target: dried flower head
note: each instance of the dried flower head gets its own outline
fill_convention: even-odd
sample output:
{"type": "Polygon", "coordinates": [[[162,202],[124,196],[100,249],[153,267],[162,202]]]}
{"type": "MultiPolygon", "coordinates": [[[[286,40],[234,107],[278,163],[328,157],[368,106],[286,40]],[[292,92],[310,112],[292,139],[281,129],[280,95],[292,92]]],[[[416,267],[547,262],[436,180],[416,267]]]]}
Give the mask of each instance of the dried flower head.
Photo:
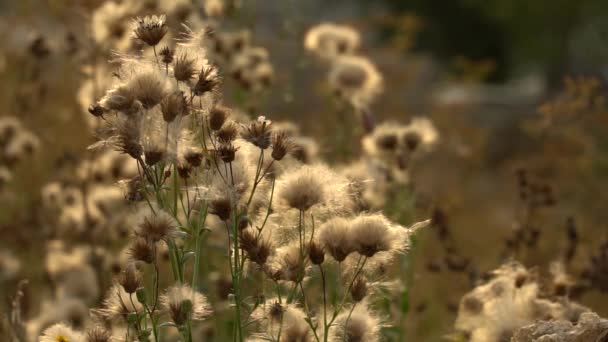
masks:
{"type": "Polygon", "coordinates": [[[368,284],[366,279],[362,276],[358,276],[354,282],[350,290],[350,294],[352,299],[356,302],[360,302],[362,300],[367,296],[368,290],[368,284]]]}
{"type": "Polygon", "coordinates": [[[160,299],[161,306],[170,316],[173,322],[178,326],[182,326],[190,320],[198,321],[203,320],[211,314],[211,307],[206,297],[200,293],[194,290],[189,285],[175,285],[177,286],[170,287],[160,299]]]}
{"type": "Polygon", "coordinates": [[[225,196],[221,196],[213,199],[210,202],[210,213],[211,213],[217,216],[224,221],[229,220],[232,212],[232,202],[229,198],[225,196]]]}
{"type": "Polygon", "coordinates": [[[45,330],[38,340],[41,342],[79,342],[83,341],[83,337],[81,333],[77,332],[70,327],[62,323],[57,324],[53,325],[45,330]]]}
{"type": "Polygon", "coordinates": [[[356,218],[351,222],[351,227],[350,231],[355,250],[362,255],[370,258],[379,252],[391,251],[398,248],[400,243],[398,235],[395,229],[388,220],[383,215],[378,214],[374,215],[363,215],[356,218]]]}
{"type": "Polygon", "coordinates": [[[127,85],[132,96],[141,103],[144,109],[149,109],[160,103],[165,97],[168,91],[167,79],[157,70],[143,70],[139,73],[136,73],[127,85]]]}
{"type": "Polygon", "coordinates": [[[319,265],[323,263],[325,258],[325,252],[322,246],[318,243],[314,241],[312,241],[309,245],[308,254],[309,252],[309,258],[314,265],[319,265]]]}
{"type": "Polygon", "coordinates": [[[271,121],[266,119],[264,116],[259,116],[257,120],[251,122],[250,124],[246,125],[241,133],[241,137],[245,140],[262,149],[266,149],[270,147],[272,130],[271,129],[271,121]]]}
{"type": "Polygon", "coordinates": [[[382,77],[374,64],[366,58],[357,56],[342,56],[335,60],[328,76],[328,81],[330,86],[339,96],[344,98],[350,102],[354,107],[367,108],[382,91],[383,87],[382,77]]]}
{"type": "Polygon", "coordinates": [[[169,47],[167,46],[166,46],[162,48],[159,54],[160,54],[161,58],[161,62],[167,65],[172,63],[174,58],[175,51],[169,47]]]}
{"type": "Polygon", "coordinates": [[[111,342],[112,340],[112,335],[110,331],[105,328],[101,326],[97,325],[92,328],[88,329],[86,335],[86,342],[111,342]]]}
{"type": "Polygon", "coordinates": [[[217,156],[225,163],[230,163],[234,161],[235,159],[238,148],[234,146],[235,145],[231,143],[225,144],[227,143],[223,143],[218,146],[217,147],[217,156]]]}
{"type": "Polygon", "coordinates": [[[197,72],[196,67],[196,60],[189,55],[187,51],[181,51],[177,56],[174,63],[173,70],[174,76],[177,81],[185,82],[189,82],[194,77],[197,72]]]}
{"type": "Polygon", "coordinates": [[[145,210],[135,230],[135,234],[140,237],[142,237],[151,241],[156,242],[169,239],[174,237],[178,231],[178,222],[169,214],[161,209],[157,209],[153,212],[148,210],[145,210]]]}
{"type": "Polygon", "coordinates": [[[277,197],[283,200],[289,207],[304,211],[308,210],[313,206],[323,203],[326,197],[326,179],[323,178],[326,171],[325,167],[319,166],[304,166],[291,173],[285,175],[281,182],[277,192],[277,197]]]}
{"type": "Polygon", "coordinates": [[[214,93],[220,85],[220,81],[218,72],[216,67],[209,65],[205,65],[201,70],[199,74],[198,79],[193,88],[193,93],[197,96],[201,96],[207,93],[214,93]]]}
{"type": "Polygon", "coordinates": [[[230,114],[230,110],[228,107],[217,105],[210,110],[207,118],[209,127],[212,131],[216,131],[220,130],[226,121],[226,120],[230,114]]]}
{"type": "Polygon", "coordinates": [[[272,150],[271,157],[275,160],[279,161],[283,159],[286,155],[293,152],[296,148],[290,136],[286,132],[282,131],[274,132],[272,136],[272,150]]]}
{"type": "Polygon", "coordinates": [[[103,308],[97,311],[104,318],[111,321],[126,321],[129,314],[142,313],[144,309],[143,305],[137,300],[136,295],[126,293],[121,285],[115,284],[110,289],[107,296],[104,301],[103,308]]]}
{"type": "Polygon", "coordinates": [[[137,261],[141,261],[149,264],[153,263],[156,259],[156,250],[153,242],[141,237],[135,237],[131,242],[129,246],[129,254],[132,259],[137,261]]]}
{"type": "Polygon", "coordinates": [[[149,16],[136,18],[134,22],[135,26],[134,31],[134,36],[139,40],[145,43],[150,46],[156,46],[162,39],[168,31],[168,27],[166,23],[166,17],[163,15],[159,16],[153,15],[155,16],[149,16]]]}
{"type": "Polygon", "coordinates": [[[305,48],[323,58],[334,58],[340,55],[351,54],[357,50],[360,44],[360,37],[358,32],[349,26],[343,25],[338,25],[330,23],[325,23],[312,27],[306,34],[304,44],[305,48]]]}
{"type": "Polygon", "coordinates": [[[137,268],[135,262],[130,262],[125,268],[122,272],[119,278],[118,282],[123,288],[126,293],[131,294],[135,293],[137,289],[141,286],[142,282],[142,276],[141,272],[137,268]]]}
{"type": "Polygon", "coordinates": [[[219,130],[215,132],[215,134],[217,138],[220,143],[230,143],[235,140],[238,134],[238,128],[235,122],[233,121],[227,121],[219,130]]]}
{"type": "Polygon", "coordinates": [[[168,123],[173,122],[177,116],[183,116],[188,114],[188,106],[186,98],[183,92],[179,91],[171,94],[165,97],[161,102],[161,110],[164,121],[168,123]]]}
{"type": "Polygon", "coordinates": [[[327,253],[329,253],[336,261],[340,262],[344,261],[349,254],[355,251],[354,243],[349,220],[340,217],[336,217],[325,222],[319,229],[319,234],[318,238],[327,253]]]}
{"type": "Polygon", "coordinates": [[[352,312],[349,310],[345,310],[336,317],[335,324],[329,329],[329,342],[337,342],[341,341],[354,342],[376,342],[380,341],[380,330],[382,325],[380,320],[377,316],[370,312],[365,304],[361,304],[356,306],[352,312]]]}
{"type": "Polygon", "coordinates": [[[260,236],[256,236],[256,235],[252,229],[245,229],[241,231],[240,236],[241,248],[246,252],[249,259],[253,262],[259,265],[264,265],[269,257],[272,250],[272,245],[269,240],[264,239],[260,236]]]}

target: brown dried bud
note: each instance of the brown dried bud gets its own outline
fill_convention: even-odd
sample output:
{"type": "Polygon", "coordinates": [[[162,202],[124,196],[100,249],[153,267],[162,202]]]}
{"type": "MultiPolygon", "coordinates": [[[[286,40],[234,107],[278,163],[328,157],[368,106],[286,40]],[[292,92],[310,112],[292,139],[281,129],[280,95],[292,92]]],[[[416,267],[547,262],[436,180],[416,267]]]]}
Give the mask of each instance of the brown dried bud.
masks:
{"type": "Polygon", "coordinates": [[[86,336],[86,341],[89,342],[110,342],[112,339],[112,335],[110,331],[101,326],[95,326],[87,331],[86,336]]]}
{"type": "Polygon", "coordinates": [[[188,179],[190,176],[192,169],[191,165],[186,163],[181,163],[177,165],[177,172],[180,178],[181,177],[183,179],[188,179]]]}
{"type": "Polygon", "coordinates": [[[279,161],[283,159],[287,154],[292,152],[295,147],[289,136],[286,132],[280,131],[282,132],[277,132],[272,135],[272,145],[273,149],[271,155],[272,159],[279,161]]]}
{"type": "Polygon", "coordinates": [[[215,215],[219,217],[220,219],[225,221],[229,219],[232,211],[232,204],[229,198],[224,197],[222,198],[217,198],[212,200],[210,204],[210,212],[215,215]]]}
{"type": "Polygon", "coordinates": [[[174,56],[174,51],[170,48],[167,46],[165,46],[160,52],[162,64],[163,63],[167,65],[171,63],[172,63],[174,56]]]}
{"type": "Polygon", "coordinates": [[[420,143],[421,142],[421,138],[417,133],[411,132],[407,132],[403,137],[405,144],[410,151],[412,151],[416,149],[420,143]]]}
{"type": "Polygon", "coordinates": [[[375,142],[377,147],[383,150],[395,150],[396,147],[398,143],[398,139],[396,135],[392,134],[384,134],[377,137],[375,142]]]}
{"type": "Polygon", "coordinates": [[[206,93],[215,91],[219,85],[219,79],[216,68],[212,66],[207,66],[202,68],[197,81],[193,88],[193,91],[196,96],[201,96],[206,93]]]}
{"type": "Polygon", "coordinates": [[[184,155],[184,159],[187,161],[190,166],[194,167],[198,167],[201,165],[203,157],[203,153],[201,151],[192,149],[187,151],[184,155]]]}
{"type": "Polygon", "coordinates": [[[215,133],[217,138],[221,144],[222,143],[226,144],[235,140],[238,134],[238,130],[236,124],[232,121],[228,121],[215,133]]]}
{"type": "Polygon", "coordinates": [[[145,161],[146,165],[151,166],[155,165],[157,163],[163,159],[164,155],[164,151],[162,150],[150,150],[144,152],[145,161]]]}
{"type": "Polygon", "coordinates": [[[218,131],[222,127],[226,120],[229,115],[230,109],[226,107],[218,105],[211,109],[208,116],[208,120],[209,128],[214,131],[218,131]]]}
{"type": "Polygon", "coordinates": [[[177,56],[174,65],[174,76],[177,81],[185,82],[189,81],[193,78],[196,73],[195,64],[195,59],[190,58],[187,53],[182,53],[177,56]]]}
{"type": "Polygon", "coordinates": [[[225,163],[229,163],[233,161],[234,161],[236,152],[238,149],[232,144],[222,144],[217,147],[217,153],[220,159],[225,163]]]}
{"type": "Polygon", "coordinates": [[[103,107],[99,104],[97,103],[90,105],[88,109],[89,113],[96,117],[100,117],[103,116],[104,112],[105,112],[103,107]]]}
{"type": "Polygon", "coordinates": [[[141,274],[134,263],[133,262],[128,264],[126,268],[122,272],[119,278],[119,284],[122,286],[126,293],[132,294],[136,292],[137,289],[141,286],[142,278],[141,274]]]}
{"type": "Polygon", "coordinates": [[[267,120],[264,116],[261,116],[256,120],[247,125],[241,134],[242,138],[248,141],[261,149],[267,149],[271,144],[271,121],[267,120]]]}
{"type": "Polygon", "coordinates": [[[188,108],[187,101],[183,93],[184,92],[179,91],[169,95],[164,98],[161,102],[161,110],[163,117],[164,121],[168,123],[174,121],[177,116],[187,115],[188,108]]]}
{"type": "Polygon", "coordinates": [[[156,250],[154,244],[146,239],[145,238],[137,237],[132,242],[129,248],[129,253],[132,259],[139,261],[142,261],[146,263],[151,264],[155,261],[156,257],[156,250]]]}
{"type": "Polygon", "coordinates": [[[323,263],[324,261],[325,254],[324,250],[321,246],[321,245],[313,241],[312,241],[309,246],[309,257],[311,261],[314,265],[319,265],[323,263]]]}
{"type": "Polygon", "coordinates": [[[355,302],[359,302],[365,298],[367,294],[367,290],[368,288],[366,279],[360,276],[354,281],[354,282],[350,290],[350,293],[352,298],[355,302]]]}

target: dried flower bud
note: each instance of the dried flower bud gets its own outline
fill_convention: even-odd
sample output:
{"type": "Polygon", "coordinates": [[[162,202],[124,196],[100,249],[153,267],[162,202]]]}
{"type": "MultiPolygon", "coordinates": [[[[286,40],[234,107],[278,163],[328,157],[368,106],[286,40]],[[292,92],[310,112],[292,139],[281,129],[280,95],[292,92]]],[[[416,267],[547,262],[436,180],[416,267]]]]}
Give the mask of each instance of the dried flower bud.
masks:
{"type": "Polygon", "coordinates": [[[396,135],[392,134],[381,134],[383,135],[378,135],[375,142],[378,147],[382,150],[389,151],[395,150],[396,147],[398,143],[398,139],[396,135]]]}
{"type": "Polygon", "coordinates": [[[202,151],[195,149],[190,149],[184,153],[184,158],[188,163],[191,167],[198,167],[202,164],[203,155],[202,151]]]}
{"type": "Polygon", "coordinates": [[[96,117],[100,117],[103,116],[104,112],[105,112],[103,107],[98,103],[97,103],[90,105],[88,109],[89,113],[96,117]]]}
{"type": "Polygon", "coordinates": [[[352,298],[355,302],[359,302],[365,298],[366,297],[368,288],[367,281],[364,277],[359,276],[354,282],[350,290],[350,294],[352,298]]]}
{"type": "Polygon", "coordinates": [[[173,122],[177,116],[187,115],[188,108],[187,101],[182,91],[176,92],[165,97],[161,102],[161,110],[163,117],[164,121],[168,123],[173,122]]]}
{"type": "Polygon", "coordinates": [[[273,149],[271,155],[273,159],[279,161],[283,159],[287,154],[292,152],[295,148],[295,146],[286,132],[280,131],[282,132],[277,132],[272,135],[272,147],[273,149]]]}
{"type": "Polygon", "coordinates": [[[155,149],[157,150],[148,150],[144,152],[145,161],[146,165],[151,166],[155,165],[156,164],[163,159],[165,152],[166,151],[159,149],[155,149]]]}
{"type": "Polygon", "coordinates": [[[223,144],[229,143],[235,140],[238,134],[238,130],[236,124],[232,121],[228,121],[217,131],[216,132],[216,136],[220,143],[225,143],[223,144]]]}
{"type": "Polygon", "coordinates": [[[136,237],[131,243],[129,250],[130,257],[134,260],[141,261],[150,264],[154,263],[156,258],[155,247],[153,243],[144,238],[136,237]]]}
{"type": "Polygon", "coordinates": [[[245,130],[241,134],[242,138],[248,141],[261,149],[266,149],[270,147],[271,141],[271,121],[266,119],[264,116],[259,116],[258,119],[245,126],[245,130]]]}
{"type": "Polygon", "coordinates": [[[240,236],[241,248],[246,252],[249,259],[253,262],[259,265],[264,265],[269,257],[271,251],[271,247],[269,242],[256,237],[255,233],[250,229],[245,229],[241,231],[240,236]]]}
{"type": "Polygon", "coordinates": [[[211,109],[208,116],[208,120],[209,128],[213,131],[217,131],[221,129],[226,120],[229,115],[229,108],[222,106],[218,105],[211,109]]]}
{"type": "Polygon", "coordinates": [[[101,326],[95,326],[87,331],[86,336],[86,341],[89,342],[110,342],[112,339],[112,335],[110,331],[101,326]]]}
{"type": "Polygon", "coordinates": [[[233,161],[234,161],[237,149],[233,144],[222,144],[217,147],[217,153],[220,159],[225,163],[229,163],[233,161]]]}
{"type": "Polygon", "coordinates": [[[407,132],[403,137],[405,144],[410,151],[414,151],[417,148],[421,141],[421,139],[420,135],[415,132],[407,132]]]}
{"type": "Polygon", "coordinates": [[[231,214],[232,208],[232,204],[229,198],[225,197],[220,197],[222,198],[217,198],[212,200],[210,204],[210,212],[215,215],[219,217],[221,220],[225,221],[229,219],[231,214]]]}
{"type": "Polygon", "coordinates": [[[196,72],[195,64],[196,60],[189,57],[189,55],[185,52],[181,53],[176,57],[173,69],[174,73],[174,76],[177,81],[186,82],[190,81],[195,76],[196,72]]]}
{"type": "Polygon", "coordinates": [[[129,263],[122,273],[119,279],[119,284],[122,286],[126,293],[132,294],[136,292],[141,285],[142,281],[142,277],[140,272],[136,269],[135,263],[129,263]]]}
{"type": "Polygon", "coordinates": [[[179,163],[177,166],[177,172],[181,179],[187,179],[189,178],[192,171],[192,168],[190,164],[186,163],[179,163]]]}
{"type": "Polygon", "coordinates": [[[134,30],[134,34],[136,38],[150,46],[156,46],[162,39],[168,31],[168,27],[165,21],[165,16],[164,15],[160,16],[148,16],[141,18],[136,18],[135,21],[136,26],[134,30]]]}
{"type": "Polygon", "coordinates": [[[313,242],[310,243],[309,248],[309,258],[314,265],[319,265],[323,263],[324,261],[325,253],[321,245],[313,241],[313,242]]]}
{"type": "Polygon", "coordinates": [[[165,46],[160,52],[162,64],[163,63],[167,65],[171,63],[173,63],[172,62],[174,58],[174,51],[170,48],[167,46],[165,46]]]}
{"type": "Polygon", "coordinates": [[[219,85],[219,79],[216,68],[212,66],[207,66],[202,68],[199,74],[198,79],[196,83],[193,88],[193,91],[196,96],[201,96],[206,93],[215,91],[219,85]]]}

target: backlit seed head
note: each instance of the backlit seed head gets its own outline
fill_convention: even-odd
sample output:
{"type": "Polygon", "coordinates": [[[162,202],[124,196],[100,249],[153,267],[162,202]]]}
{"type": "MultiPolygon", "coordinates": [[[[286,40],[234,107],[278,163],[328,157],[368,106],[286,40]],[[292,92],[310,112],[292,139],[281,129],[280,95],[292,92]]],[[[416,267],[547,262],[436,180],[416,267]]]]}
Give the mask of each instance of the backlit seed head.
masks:
{"type": "Polygon", "coordinates": [[[222,144],[217,147],[217,154],[220,159],[225,163],[230,163],[234,161],[235,160],[236,152],[238,149],[233,144],[229,143],[230,144],[222,144]]]}
{"type": "Polygon", "coordinates": [[[135,19],[135,23],[134,36],[139,40],[145,43],[150,46],[156,46],[162,39],[168,31],[168,27],[166,23],[166,19],[164,15],[158,16],[155,15],[153,16],[140,17],[135,19]]]}
{"type": "Polygon", "coordinates": [[[204,66],[201,70],[199,74],[198,79],[192,90],[196,96],[201,96],[207,93],[212,93],[216,91],[219,86],[220,81],[217,69],[213,66],[204,66]]]}
{"type": "Polygon", "coordinates": [[[110,331],[105,328],[101,326],[93,326],[95,327],[89,329],[86,334],[86,342],[111,342],[112,340],[112,335],[110,331]]]}
{"type": "Polygon", "coordinates": [[[129,247],[129,254],[132,259],[137,261],[141,261],[149,264],[153,264],[156,259],[156,249],[154,244],[150,241],[144,238],[140,237],[135,237],[132,241],[129,247]]]}
{"type": "Polygon", "coordinates": [[[182,52],[177,55],[173,68],[174,76],[177,81],[188,82],[193,79],[197,72],[196,67],[196,60],[190,57],[187,52],[182,52]]]}
{"type": "Polygon", "coordinates": [[[227,107],[218,105],[211,109],[208,115],[208,122],[209,128],[213,131],[217,131],[221,129],[230,113],[230,109],[227,107]]]}
{"type": "Polygon", "coordinates": [[[225,221],[229,219],[232,211],[232,204],[229,198],[225,197],[217,197],[219,198],[212,199],[210,203],[210,212],[215,215],[219,217],[221,220],[225,221]]]}
{"type": "Polygon", "coordinates": [[[279,161],[283,159],[286,155],[294,151],[295,147],[290,137],[286,132],[281,131],[279,132],[275,132],[272,136],[272,150],[271,157],[275,160],[279,161]]]}
{"type": "Polygon", "coordinates": [[[230,143],[235,140],[238,134],[238,129],[236,124],[232,121],[227,121],[215,134],[219,142],[222,143],[227,144],[225,143],[230,143]]]}
{"type": "Polygon", "coordinates": [[[323,247],[318,243],[314,241],[310,243],[308,253],[309,251],[309,258],[314,265],[319,265],[323,263],[325,258],[325,253],[323,247]]]}
{"type": "Polygon", "coordinates": [[[174,50],[167,46],[165,46],[160,52],[162,64],[163,63],[167,65],[171,63],[173,63],[172,62],[174,58],[174,50]]]}
{"type": "Polygon", "coordinates": [[[146,212],[137,226],[135,233],[139,236],[155,242],[172,238],[176,233],[178,229],[176,220],[170,215],[162,210],[158,209],[154,212],[146,212]]]}
{"type": "Polygon", "coordinates": [[[179,91],[171,94],[165,97],[161,102],[161,110],[163,117],[164,121],[168,123],[173,122],[177,116],[184,116],[188,114],[188,106],[186,98],[183,93],[184,92],[179,91]]]}
{"type": "Polygon", "coordinates": [[[131,261],[122,272],[119,278],[119,284],[122,286],[126,293],[132,294],[136,292],[137,289],[141,286],[142,282],[142,276],[140,272],[136,267],[135,263],[131,261]]]}
{"type": "Polygon", "coordinates": [[[163,310],[168,313],[174,323],[178,326],[182,326],[191,320],[198,321],[203,320],[211,314],[211,307],[207,299],[204,295],[193,289],[189,286],[184,284],[185,285],[177,285],[169,288],[164,295],[160,297],[160,303],[163,310]]]}
{"type": "Polygon", "coordinates": [[[326,184],[323,179],[323,172],[327,170],[323,167],[305,166],[287,175],[283,180],[278,190],[277,197],[283,200],[288,206],[302,211],[306,211],[315,205],[323,203],[326,197],[326,184]]]}
{"type": "Polygon", "coordinates": [[[352,240],[352,234],[350,230],[350,222],[344,218],[337,217],[327,221],[320,227],[319,236],[319,241],[329,255],[331,255],[334,260],[341,262],[345,260],[348,255],[354,252],[354,244],[352,240]]]}
{"type": "Polygon", "coordinates": [[[166,150],[165,152],[164,148],[162,149],[158,148],[160,149],[146,150],[144,153],[145,161],[146,165],[151,166],[155,165],[156,164],[163,159],[165,155],[166,150]]]}
{"type": "Polygon", "coordinates": [[[95,117],[101,117],[105,113],[104,109],[99,103],[95,103],[95,104],[90,105],[88,109],[89,113],[95,117]]]}
{"type": "Polygon", "coordinates": [[[368,289],[367,281],[364,277],[360,276],[354,281],[354,282],[350,290],[350,294],[352,298],[355,302],[359,302],[364,299],[367,295],[368,289]]]}
{"type": "Polygon", "coordinates": [[[264,116],[259,116],[258,119],[245,126],[243,131],[241,133],[242,138],[260,148],[261,149],[266,149],[270,147],[271,141],[271,121],[266,119],[264,116]]]}
{"type": "Polygon", "coordinates": [[[198,167],[201,165],[203,158],[203,153],[201,150],[197,149],[191,148],[184,153],[184,158],[188,163],[191,167],[198,167]]]}

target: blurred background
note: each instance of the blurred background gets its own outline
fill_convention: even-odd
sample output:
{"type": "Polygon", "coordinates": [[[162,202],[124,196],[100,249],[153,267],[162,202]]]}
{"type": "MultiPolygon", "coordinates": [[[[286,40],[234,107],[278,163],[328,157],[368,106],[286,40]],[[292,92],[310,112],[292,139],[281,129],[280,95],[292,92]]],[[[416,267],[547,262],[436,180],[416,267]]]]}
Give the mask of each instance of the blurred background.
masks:
{"type": "MultiPolygon", "coordinates": [[[[32,152],[4,158],[0,186],[0,298],[8,306],[20,279],[29,279],[28,292],[52,291],[54,282],[43,260],[55,223],[44,209],[45,185],[66,178],[66,171],[87,158],[87,146],[94,142],[87,107],[103,94],[89,81],[110,76],[110,72],[93,67],[109,60],[111,50],[129,51],[120,40],[127,29],[113,26],[112,20],[128,24],[130,14],[168,13],[170,24],[178,28],[180,21],[195,23],[218,20],[225,30],[247,30],[253,44],[266,48],[273,68],[272,81],[260,93],[242,89],[230,75],[225,75],[224,101],[253,117],[263,114],[272,120],[293,122],[318,143],[319,158],[339,168],[359,158],[364,131],[359,119],[337,102],[327,82],[327,67],[313,58],[303,45],[307,30],[324,22],[350,26],[362,36],[359,52],[374,63],[383,78],[384,89],[368,109],[375,122],[395,121],[405,123],[416,117],[430,118],[440,137],[432,150],[409,161],[407,182],[398,183],[381,208],[403,225],[432,217],[433,227],[418,234],[412,254],[402,260],[399,272],[407,287],[399,320],[408,341],[437,341],[452,331],[459,300],[484,274],[512,256],[541,274],[550,273],[550,263],[560,259],[581,286],[570,294],[603,316],[608,315],[608,259],[604,267],[608,216],[608,114],[605,101],[608,53],[608,2],[600,0],[489,0],[404,0],[350,1],[243,0],[216,19],[210,1],[140,1],[114,18],[108,9],[122,1],[48,0],[3,0],[0,4],[0,118],[16,117],[25,131],[34,135],[32,152]],[[117,36],[109,45],[100,41],[102,35],[117,36]],[[100,25],[109,25],[106,33],[100,31],[100,25]]],[[[24,308],[26,317],[35,317],[42,310],[33,299],[24,308]]]]}

